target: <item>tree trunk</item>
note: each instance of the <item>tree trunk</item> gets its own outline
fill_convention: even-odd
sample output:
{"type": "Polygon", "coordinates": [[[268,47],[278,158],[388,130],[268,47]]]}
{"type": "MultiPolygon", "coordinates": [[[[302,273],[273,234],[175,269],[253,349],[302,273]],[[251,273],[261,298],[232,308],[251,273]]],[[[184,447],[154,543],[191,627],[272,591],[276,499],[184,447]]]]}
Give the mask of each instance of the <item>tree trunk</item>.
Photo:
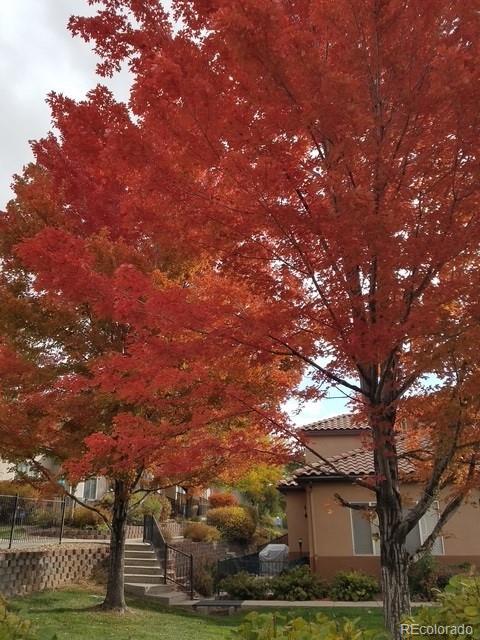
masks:
{"type": "Polygon", "coordinates": [[[126,533],[127,514],[129,498],[125,483],[120,480],[116,480],[114,486],[114,502],[113,506],[109,566],[107,588],[105,599],[102,605],[102,609],[124,612],[126,608],[124,589],[124,556],[126,533]]]}
{"type": "Polygon", "coordinates": [[[384,606],[384,612],[385,626],[390,632],[394,640],[401,640],[400,624],[402,619],[405,615],[410,613],[410,601],[408,579],[409,557],[404,545],[394,540],[383,540],[381,535],[381,578],[384,606]]]}

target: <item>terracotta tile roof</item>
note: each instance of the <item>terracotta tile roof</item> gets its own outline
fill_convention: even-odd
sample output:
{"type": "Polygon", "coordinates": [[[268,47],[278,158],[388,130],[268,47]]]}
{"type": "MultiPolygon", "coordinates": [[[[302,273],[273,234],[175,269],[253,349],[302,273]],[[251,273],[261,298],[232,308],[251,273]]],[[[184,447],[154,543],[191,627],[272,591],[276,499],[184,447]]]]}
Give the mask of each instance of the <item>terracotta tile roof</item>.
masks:
{"type": "MultiPolygon", "coordinates": [[[[290,488],[299,487],[305,482],[309,480],[345,476],[354,477],[374,475],[374,468],[373,451],[362,448],[359,448],[333,457],[326,458],[326,462],[316,462],[297,469],[291,477],[284,480],[279,486],[279,488],[290,488]]],[[[412,463],[402,458],[399,462],[400,471],[405,474],[413,473],[414,469],[412,463]]],[[[401,438],[397,445],[398,452],[401,453],[405,450],[401,438]]]]}
{"type": "Polygon", "coordinates": [[[351,431],[353,430],[358,431],[370,429],[368,425],[354,421],[352,414],[343,414],[337,416],[320,420],[300,427],[302,431],[312,432],[335,431],[339,432],[344,431],[351,431]]]}

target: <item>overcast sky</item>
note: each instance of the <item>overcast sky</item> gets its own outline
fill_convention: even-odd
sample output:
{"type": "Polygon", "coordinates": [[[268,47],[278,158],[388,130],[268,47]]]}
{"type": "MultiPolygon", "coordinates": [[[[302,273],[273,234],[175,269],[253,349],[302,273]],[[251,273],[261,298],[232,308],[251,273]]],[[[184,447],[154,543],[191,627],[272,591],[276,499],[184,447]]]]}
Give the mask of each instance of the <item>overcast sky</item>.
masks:
{"type": "MultiPolygon", "coordinates": [[[[0,126],[0,211],[11,196],[10,186],[13,174],[22,172],[22,167],[32,159],[28,141],[42,137],[50,129],[50,115],[45,100],[48,93],[53,90],[77,99],[83,98],[86,92],[99,81],[106,83],[105,79],[98,80],[95,75],[96,58],[87,44],[78,38],[72,38],[66,27],[70,14],[85,14],[93,12],[85,0],[0,0],[0,79],[2,91],[0,126]]],[[[332,398],[315,405],[311,403],[294,420],[299,424],[336,414],[346,410],[344,400],[332,398]]],[[[126,99],[128,92],[128,76],[123,74],[107,82],[119,99],[126,99]]],[[[291,402],[287,408],[293,410],[295,405],[291,402]]],[[[332,392],[331,396],[339,396],[339,392],[332,392]]]]}

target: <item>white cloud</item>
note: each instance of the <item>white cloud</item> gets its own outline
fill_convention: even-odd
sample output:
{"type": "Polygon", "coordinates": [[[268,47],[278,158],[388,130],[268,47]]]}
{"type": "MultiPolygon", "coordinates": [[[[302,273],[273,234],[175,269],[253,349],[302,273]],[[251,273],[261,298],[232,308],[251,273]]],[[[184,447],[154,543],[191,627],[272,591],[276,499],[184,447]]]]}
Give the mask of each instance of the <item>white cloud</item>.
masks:
{"type": "MultiPolygon", "coordinates": [[[[42,137],[50,129],[50,113],[45,101],[47,94],[53,90],[77,99],[83,98],[88,90],[101,80],[95,74],[96,58],[89,46],[79,38],[73,38],[67,28],[68,17],[73,14],[85,15],[94,13],[93,8],[88,6],[85,0],[15,0],[15,2],[2,1],[0,9],[0,81],[3,89],[0,125],[0,210],[11,195],[10,186],[13,173],[21,172],[23,166],[32,159],[28,140],[42,137]]],[[[125,99],[128,94],[128,79],[126,74],[122,74],[108,83],[120,99],[125,99]]]]}

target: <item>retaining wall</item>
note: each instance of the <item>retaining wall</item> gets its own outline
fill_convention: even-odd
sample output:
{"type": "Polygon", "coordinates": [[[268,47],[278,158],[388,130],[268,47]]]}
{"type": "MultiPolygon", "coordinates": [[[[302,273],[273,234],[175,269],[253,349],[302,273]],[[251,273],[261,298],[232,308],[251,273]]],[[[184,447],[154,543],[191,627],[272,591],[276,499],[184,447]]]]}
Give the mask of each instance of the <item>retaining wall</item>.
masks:
{"type": "Polygon", "coordinates": [[[83,580],[91,579],[95,570],[100,567],[109,554],[109,548],[107,544],[90,543],[70,545],[67,543],[61,546],[25,549],[0,550],[0,593],[8,597],[30,593],[77,583],[83,580]]]}
{"type": "Polygon", "coordinates": [[[185,538],[184,540],[175,540],[172,546],[186,553],[192,554],[193,558],[194,566],[199,566],[209,564],[216,564],[217,561],[225,559],[229,554],[229,548],[227,544],[222,542],[211,543],[205,542],[194,542],[185,538]]]}

